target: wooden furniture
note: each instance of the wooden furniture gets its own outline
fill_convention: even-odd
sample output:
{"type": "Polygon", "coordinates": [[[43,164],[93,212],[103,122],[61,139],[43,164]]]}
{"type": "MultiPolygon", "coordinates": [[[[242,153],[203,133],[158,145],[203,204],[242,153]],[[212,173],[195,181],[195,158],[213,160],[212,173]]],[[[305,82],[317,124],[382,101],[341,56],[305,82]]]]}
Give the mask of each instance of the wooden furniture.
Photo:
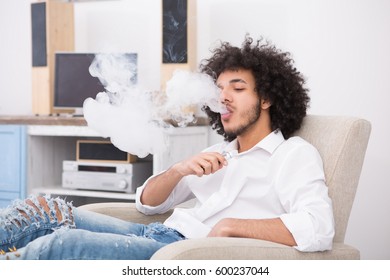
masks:
{"type": "MultiPolygon", "coordinates": [[[[176,11],[184,6],[180,5],[173,5],[177,7],[168,7],[168,9],[173,9],[173,11],[166,10],[164,7],[164,0],[162,2],[162,47],[161,78],[161,89],[164,90],[166,86],[166,82],[171,79],[173,72],[178,69],[183,70],[193,71],[197,68],[196,45],[196,28],[197,24],[196,9],[196,0],[186,0],[185,4],[187,9],[186,8],[185,18],[175,19],[175,15],[179,16],[178,14],[182,15],[182,11],[176,11]],[[177,48],[174,45],[181,35],[185,36],[184,41],[187,43],[177,48]],[[181,61],[174,56],[180,56],[181,55],[174,52],[186,51],[186,61],[181,61]],[[169,53],[173,53],[171,58],[164,58],[164,52],[169,53]],[[186,50],[182,50],[184,46],[186,50]],[[185,24],[182,29],[182,24],[185,24]]],[[[170,1],[172,6],[176,1],[170,1]]]]}
{"type": "Polygon", "coordinates": [[[31,4],[32,36],[32,112],[35,114],[48,114],[53,113],[54,82],[55,72],[55,52],[60,51],[74,51],[74,14],[73,3],[68,3],[60,1],[50,0],[36,2],[31,4]]]}
{"type": "MultiPolygon", "coordinates": [[[[101,140],[102,138],[94,131],[88,127],[84,118],[78,117],[30,116],[0,116],[0,125],[6,126],[16,125],[23,128],[27,146],[26,163],[26,195],[33,194],[47,194],[55,196],[62,196],[74,201],[75,206],[87,203],[110,201],[133,201],[136,195],[116,192],[75,190],[62,188],[62,164],[64,160],[76,160],[76,153],[77,141],[81,139],[86,140],[101,140]]],[[[182,128],[174,127],[165,133],[168,145],[173,148],[152,156],[153,164],[153,173],[157,173],[168,167],[177,161],[185,158],[206,148],[208,144],[208,126],[203,125],[182,128]]],[[[0,149],[6,149],[1,141],[0,149]]]]}

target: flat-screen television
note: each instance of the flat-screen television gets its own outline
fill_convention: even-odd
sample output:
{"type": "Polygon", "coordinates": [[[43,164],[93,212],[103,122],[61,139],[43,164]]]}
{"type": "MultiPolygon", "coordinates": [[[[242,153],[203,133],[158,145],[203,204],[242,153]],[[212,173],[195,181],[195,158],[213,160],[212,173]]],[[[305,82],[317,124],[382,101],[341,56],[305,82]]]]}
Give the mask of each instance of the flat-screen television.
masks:
{"type": "MultiPolygon", "coordinates": [[[[104,87],[98,78],[91,75],[89,71],[90,66],[95,57],[95,53],[60,52],[59,52],[55,53],[55,67],[54,90],[54,98],[53,111],[56,113],[67,112],[79,115],[82,115],[82,109],[84,100],[90,97],[95,98],[99,92],[105,91],[104,87]]],[[[131,58],[136,64],[137,54],[133,53],[124,53],[123,55],[131,58]]]]}

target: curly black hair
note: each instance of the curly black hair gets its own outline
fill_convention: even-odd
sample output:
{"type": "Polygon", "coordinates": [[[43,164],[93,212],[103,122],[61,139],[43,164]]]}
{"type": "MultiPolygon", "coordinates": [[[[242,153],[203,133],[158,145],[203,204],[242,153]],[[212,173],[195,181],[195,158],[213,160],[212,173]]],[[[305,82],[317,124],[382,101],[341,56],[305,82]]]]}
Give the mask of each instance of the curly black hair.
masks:
{"type": "MultiPolygon", "coordinates": [[[[293,133],[301,127],[302,120],[306,116],[306,112],[310,99],[308,95],[308,90],[304,87],[305,81],[304,77],[297,70],[293,65],[293,61],[290,57],[290,54],[279,50],[274,46],[268,42],[263,43],[262,38],[254,42],[251,37],[246,36],[241,48],[235,47],[226,42],[222,42],[220,47],[215,49],[211,58],[202,61],[200,65],[200,71],[211,76],[215,81],[221,73],[227,70],[236,70],[240,69],[251,70],[255,78],[256,91],[261,99],[271,102],[270,113],[272,130],[280,130],[286,139],[290,137],[293,133]]],[[[211,111],[206,105],[203,109],[207,114],[209,118],[211,127],[227,141],[231,141],[236,137],[225,133],[221,120],[220,114],[211,111]]]]}

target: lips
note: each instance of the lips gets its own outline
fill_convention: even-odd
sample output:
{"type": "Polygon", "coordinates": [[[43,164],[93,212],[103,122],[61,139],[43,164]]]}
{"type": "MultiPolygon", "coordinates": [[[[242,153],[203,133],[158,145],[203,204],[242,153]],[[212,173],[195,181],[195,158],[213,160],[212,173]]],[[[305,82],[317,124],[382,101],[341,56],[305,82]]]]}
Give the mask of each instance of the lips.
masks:
{"type": "Polygon", "coordinates": [[[231,108],[227,107],[226,110],[220,113],[221,114],[221,118],[223,121],[227,121],[231,116],[233,114],[233,110],[231,108]]]}

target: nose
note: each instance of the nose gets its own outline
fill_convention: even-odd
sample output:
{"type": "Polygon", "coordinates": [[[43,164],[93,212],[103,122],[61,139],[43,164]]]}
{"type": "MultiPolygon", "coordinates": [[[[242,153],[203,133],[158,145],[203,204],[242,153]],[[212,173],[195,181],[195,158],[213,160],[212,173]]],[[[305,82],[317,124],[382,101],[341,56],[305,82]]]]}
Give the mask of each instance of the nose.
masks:
{"type": "Polygon", "coordinates": [[[224,89],[220,89],[220,102],[224,104],[226,104],[230,102],[231,102],[231,95],[227,89],[226,88],[224,89]]]}

